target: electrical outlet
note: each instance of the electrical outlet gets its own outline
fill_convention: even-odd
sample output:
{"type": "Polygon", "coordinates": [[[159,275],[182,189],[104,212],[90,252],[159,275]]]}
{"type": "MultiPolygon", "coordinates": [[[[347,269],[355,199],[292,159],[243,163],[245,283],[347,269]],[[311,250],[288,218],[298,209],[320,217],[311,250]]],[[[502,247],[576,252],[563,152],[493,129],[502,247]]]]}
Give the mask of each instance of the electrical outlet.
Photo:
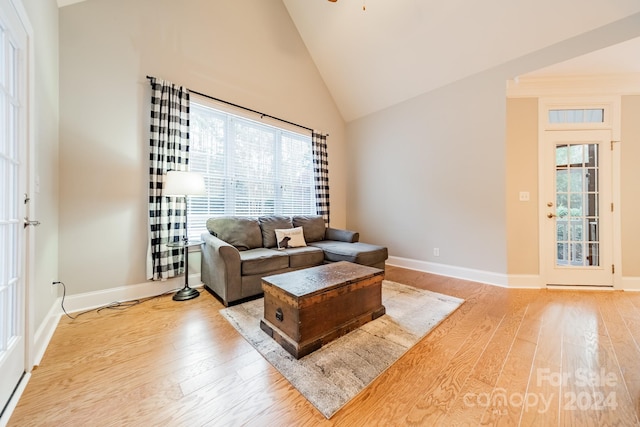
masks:
{"type": "Polygon", "coordinates": [[[433,251],[433,255],[437,257],[440,256],[440,252],[439,248],[434,248],[433,251]]]}

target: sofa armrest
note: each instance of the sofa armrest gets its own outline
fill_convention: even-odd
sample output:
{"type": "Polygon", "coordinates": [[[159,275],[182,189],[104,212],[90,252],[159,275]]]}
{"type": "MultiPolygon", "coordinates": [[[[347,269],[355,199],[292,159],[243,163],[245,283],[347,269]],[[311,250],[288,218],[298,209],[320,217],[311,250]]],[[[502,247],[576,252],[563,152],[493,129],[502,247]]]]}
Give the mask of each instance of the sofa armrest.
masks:
{"type": "Polygon", "coordinates": [[[203,283],[220,297],[225,305],[242,297],[241,272],[241,263],[239,251],[235,247],[224,241],[208,233],[204,233],[200,236],[202,241],[201,248],[202,252],[201,261],[201,278],[203,283]]]}
{"type": "Polygon", "coordinates": [[[325,240],[332,240],[346,242],[350,243],[354,243],[359,241],[359,233],[354,231],[339,229],[328,227],[325,232],[325,240]]]}

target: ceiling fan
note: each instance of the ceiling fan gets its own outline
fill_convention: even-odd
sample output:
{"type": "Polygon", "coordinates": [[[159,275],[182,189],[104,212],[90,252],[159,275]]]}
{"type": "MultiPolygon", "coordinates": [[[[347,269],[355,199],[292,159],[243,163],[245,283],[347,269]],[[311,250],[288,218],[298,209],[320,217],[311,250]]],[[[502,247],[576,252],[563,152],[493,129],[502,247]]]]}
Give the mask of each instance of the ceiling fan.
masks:
{"type": "MultiPolygon", "coordinates": [[[[366,6],[364,2],[364,0],[363,0],[363,4],[362,9],[364,11],[366,10],[366,6]]],[[[327,0],[330,2],[334,2],[334,3],[338,1],[336,0],[327,0]]]]}

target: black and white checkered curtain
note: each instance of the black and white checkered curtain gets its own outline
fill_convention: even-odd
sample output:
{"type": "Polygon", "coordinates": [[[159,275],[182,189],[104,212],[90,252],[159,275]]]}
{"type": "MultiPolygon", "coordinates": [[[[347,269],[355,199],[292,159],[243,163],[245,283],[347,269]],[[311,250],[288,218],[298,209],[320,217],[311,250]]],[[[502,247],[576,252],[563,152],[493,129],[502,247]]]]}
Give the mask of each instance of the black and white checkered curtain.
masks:
{"type": "Polygon", "coordinates": [[[185,171],[188,167],[189,137],[189,93],[187,89],[160,79],[149,78],[152,91],[151,100],[149,193],[149,247],[147,259],[147,277],[156,281],[176,276],[184,270],[184,263],[181,251],[176,249],[168,250],[165,243],[178,241],[185,235],[186,213],[186,198],[166,197],[162,195],[163,183],[167,170],[185,171]]]}
{"type": "Polygon", "coordinates": [[[312,146],[316,195],[316,206],[318,215],[322,215],[327,226],[329,225],[330,217],[329,188],[328,163],[327,146],[326,140],[327,135],[312,131],[312,146]]]}

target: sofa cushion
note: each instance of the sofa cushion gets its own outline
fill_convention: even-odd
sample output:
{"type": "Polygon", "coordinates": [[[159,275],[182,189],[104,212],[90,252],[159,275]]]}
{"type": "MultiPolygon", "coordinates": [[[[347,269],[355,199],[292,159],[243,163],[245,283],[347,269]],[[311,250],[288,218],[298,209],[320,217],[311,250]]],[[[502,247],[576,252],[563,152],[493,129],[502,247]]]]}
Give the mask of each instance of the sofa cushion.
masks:
{"type": "Polygon", "coordinates": [[[267,216],[262,216],[258,218],[262,234],[262,246],[266,248],[273,248],[277,246],[277,242],[275,232],[276,229],[288,229],[293,228],[292,218],[284,216],[269,215],[267,216]]]}
{"type": "Polygon", "coordinates": [[[293,227],[303,227],[304,233],[304,238],[307,243],[325,240],[325,228],[326,228],[323,217],[318,215],[302,216],[293,216],[293,227]]]}
{"type": "Polygon", "coordinates": [[[324,251],[325,259],[332,262],[343,261],[347,261],[364,265],[373,265],[385,261],[388,257],[387,247],[384,247],[360,242],[350,243],[335,241],[321,241],[312,243],[309,245],[320,248],[324,251]]]}
{"type": "Polygon", "coordinates": [[[275,232],[278,248],[279,249],[293,248],[298,247],[302,247],[307,246],[304,238],[303,231],[302,227],[294,227],[296,228],[280,229],[276,229],[275,232]]]}
{"type": "Polygon", "coordinates": [[[321,248],[310,246],[304,246],[306,247],[290,248],[280,250],[289,256],[289,267],[294,268],[302,268],[315,266],[323,264],[324,260],[324,253],[321,248]]]}
{"type": "Polygon", "coordinates": [[[263,242],[261,230],[257,219],[242,217],[215,217],[207,220],[206,226],[209,232],[213,235],[237,248],[239,251],[245,251],[249,249],[260,248],[263,242]]]}
{"type": "Polygon", "coordinates": [[[240,251],[241,265],[241,273],[243,276],[269,273],[282,269],[288,268],[289,264],[289,257],[287,253],[272,249],[262,248],[257,248],[241,252],[240,251]]]}

